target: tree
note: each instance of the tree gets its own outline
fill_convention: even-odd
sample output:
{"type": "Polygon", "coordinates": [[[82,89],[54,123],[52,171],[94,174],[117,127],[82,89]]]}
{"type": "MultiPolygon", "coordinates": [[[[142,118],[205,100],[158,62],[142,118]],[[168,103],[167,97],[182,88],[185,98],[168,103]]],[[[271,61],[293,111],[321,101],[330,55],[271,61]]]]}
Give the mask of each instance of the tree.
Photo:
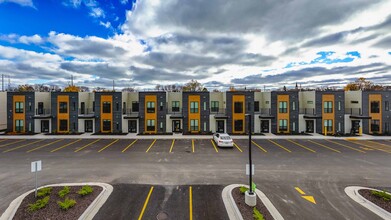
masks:
{"type": "Polygon", "coordinates": [[[26,84],[24,85],[19,85],[17,89],[16,90],[16,91],[23,92],[33,92],[35,91],[33,86],[26,84]]]}
{"type": "Polygon", "coordinates": [[[122,91],[123,92],[135,92],[136,90],[134,88],[130,87],[125,87],[127,88],[123,88],[122,91]]]}
{"type": "Polygon", "coordinates": [[[375,84],[372,82],[363,77],[361,77],[354,82],[348,83],[344,88],[345,91],[349,91],[366,90],[384,90],[384,87],[381,85],[375,84]]]}
{"type": "Polygon", "coordinates": [[[63,91],[66,92],[80,92],[80,88],[74,85],[67,85],[69,86],[65,87],[63,91]]]}
{"type": "Polygon", "coordinates": [[[182,91],[203,91],[204,89],[204,88],[201,83],[196,80],[192,79],[192,80],[184,85],[182,89],[184,90],[182,91]]]}

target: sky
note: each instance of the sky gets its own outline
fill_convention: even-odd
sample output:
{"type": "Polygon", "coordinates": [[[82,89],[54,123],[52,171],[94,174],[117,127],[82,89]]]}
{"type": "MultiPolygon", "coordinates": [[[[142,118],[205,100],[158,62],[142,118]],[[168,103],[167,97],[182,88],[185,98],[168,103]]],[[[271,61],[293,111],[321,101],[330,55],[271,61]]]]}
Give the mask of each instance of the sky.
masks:
{"type": "Polygon", "coordinates": [[[113,79],[117,89],[131,87],[139,90],[153,88],[157,85],[182,84],[194,79],[204,84],[207,88],[224,90],[231,86],[266,89],[275,89],[299,85],[305,88],[333,86],[340,87],[362,76],[378,84],[391,85],[391,0],[278,0],[144,0],[0,0],[0,74],[4,74],[13,87],[20,84],[39,84],[67,86],[72,75],[77,86],[112,88],[113,79]]]}

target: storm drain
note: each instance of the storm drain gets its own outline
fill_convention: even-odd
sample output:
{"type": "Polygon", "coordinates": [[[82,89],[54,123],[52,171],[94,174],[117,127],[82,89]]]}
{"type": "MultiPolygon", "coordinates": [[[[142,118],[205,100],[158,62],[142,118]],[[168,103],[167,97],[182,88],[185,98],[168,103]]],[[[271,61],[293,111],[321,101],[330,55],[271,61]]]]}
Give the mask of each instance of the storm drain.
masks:
{"type": "Polygon", "coordinates": [[[156,216],[157,220],[168,220],[169,218],[168,214],[166,212],[162,211],[156,216]]]}

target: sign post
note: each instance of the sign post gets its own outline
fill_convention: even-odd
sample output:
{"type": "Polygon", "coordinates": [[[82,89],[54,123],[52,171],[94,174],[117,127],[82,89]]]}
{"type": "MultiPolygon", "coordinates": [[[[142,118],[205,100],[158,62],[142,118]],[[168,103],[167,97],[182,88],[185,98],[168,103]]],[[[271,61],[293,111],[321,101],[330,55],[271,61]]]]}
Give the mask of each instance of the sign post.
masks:
{"type": "Polygon", "coordinates": [[[35,173],[35,199],[37,196],[37,190],[38,186],[37,179],[37,172],[41,171],[42,169],[42,161],[40,160],[38,161],[31,162],[31,172],[35,173]]]}

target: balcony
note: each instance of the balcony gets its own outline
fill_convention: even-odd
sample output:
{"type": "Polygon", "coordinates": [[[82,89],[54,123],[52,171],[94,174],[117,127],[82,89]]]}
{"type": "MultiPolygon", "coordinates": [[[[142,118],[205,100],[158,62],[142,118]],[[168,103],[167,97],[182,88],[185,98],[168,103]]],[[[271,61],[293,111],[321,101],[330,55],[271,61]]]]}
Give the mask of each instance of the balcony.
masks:
{"type": "Polygon", "coordinates": [[[275,117],[271,114],[271,109],[269,108],[261,108],[259,111],[259,118],[264,119],[271,119],[275,117]]]}
{"type": "Polygon", "coordinates": [[[177,107],[173,107],[166,109],[166,114],[170,115],[170,118],[182,118],[183,116],[183,112],[181,108],[177,107]]]}
{"type": "Polygon", "coordinates": [[[351,115],[349,117],[352,119],[370,119],[372,118],[368,115],[364,115],[361,108],[346,108],[345,110],[345,114],[351,115]]]}
{"type": "Polygon", "coordinates": [[[78,115],[81,116],[90,115],[94,115],[94,112],[92,108],[88,108],[84,109],[80,108],[78,111],[78,115]]]}
{"type": "Polygon", "coordinates": [[[139,114],[138,109],[134,109],[137,110],[138,111],[133,111],[135,110],[131,108],[126,108],[128,109],[123,109],[123,115],[125,115],[124,117],[125,119],[138,118],[139,116],[139,114]]]}
{"type": "Polygon", "coordinates": [[[222,108],[210,108],[210,114],[216,115],[213,117],[218,118],[228,118],[226,113],[226,109],[222,108]]]}
{"type": "Polygon", "coordinates": [[[35,115],[38,116],[51,116],[51,109],[36,108],[35,111],[35,115]]]}
{"type": "Polygon", "coordinates": [[[312,119],[321,118],[321,115],[317,115],[316,113],[316,109],[314,108],[300,108],[299,110],[299,114],[303,114],[305,119],[312,119]]]}

